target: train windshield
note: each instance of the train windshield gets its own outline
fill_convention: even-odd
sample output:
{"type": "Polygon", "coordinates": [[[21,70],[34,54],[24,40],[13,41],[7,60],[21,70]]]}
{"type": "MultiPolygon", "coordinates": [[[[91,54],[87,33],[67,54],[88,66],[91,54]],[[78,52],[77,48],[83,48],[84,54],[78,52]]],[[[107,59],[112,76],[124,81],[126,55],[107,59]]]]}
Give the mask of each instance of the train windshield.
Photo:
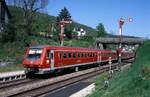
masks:
{"type": "Polygon", "coordinates": [[[42,53],[42,49],[31,49],[30,48],[29,53],[27,57],[27,59],[32,60],[36,60],[40,59],[42,53]]]}

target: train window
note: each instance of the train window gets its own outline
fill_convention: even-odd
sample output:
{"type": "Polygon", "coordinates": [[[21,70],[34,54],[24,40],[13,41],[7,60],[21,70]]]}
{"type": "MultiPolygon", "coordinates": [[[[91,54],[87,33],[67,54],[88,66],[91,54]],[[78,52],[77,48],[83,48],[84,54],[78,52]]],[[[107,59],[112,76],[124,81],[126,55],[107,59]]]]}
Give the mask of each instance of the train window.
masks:
{"type": "Polygon", "coordinates": [[[95,53],[93,53],[93,57],[95,57],[95,53]]]}
{"type": "Polygon", "coordinates": [[[42,49],[30,49],[28,54],[27,59],[32,60],[36,60],[40,59],[42,53],[42,49]]]}
{"type": "Polygon", "coordinates": [[[84,53],[84,57],[86,57],[86,53],[84,53]]]}
{"type": "Polygon", "coordinates": [[[103,56],[103,54],[101,53],[98,55],[103,56]]]}
{"type": "Polygon", "coordinates": [[[85,53],[85,57],[87,57],[87,53],[85,53]]]}
{"type": "Polygon", "coordinates": [[[65,59],[67,56],[65,52],[63,56],[65,59]]]}
{"type": "Polygon", "coordinates": [[[46,56],[47,60],[49,57],[49,51],[47,51],[46,56]]]}
{"type": "Polygon", "coordinates": [[[76,53],[73,53],[73,57],[76,58],[76,53]]]}
{"type": "Polygon", "coordinates": [[[62,57],[62,54],[60,52],[59,56],[61,60],[62,57]]]}
{"type": "Polygon", "coordinates": [[[107,57],[109,57],[109,53],[107,53],[107,57]]]}
{"type": "Polygon", "coordinates": [[[85,57],[85,53],[83,53],[83,57],[85,57]]]}
{"type": "Polygon", "coordinates": [[[92,57],[92,53],[90,53],[90,57],[92,57]]]}
{"type": "Polygon", "coordinates": [[[89,54],[87,52],[87,57],[89,57],[89,54]]]}
{"type": "Polygon", "coordinates": [[[111,54],[110,52],[110,56],[113,56],[112,52],[111,54]]]}
{"type": "Polygon", "coordinates": [[[107,55],[107,53],[104,53],[105,58],[107,55]]]}
{"type": "Polygon", "coordinates": [[[95,52],[95,57],[97,57],[97,54],[95,52]]]}
{"type": "Polygon", "coordinates": [[[78,57],[81,57],[80,54],[81,53],[78,53],[78,57]]]}
{"type": "Polygon", "coordinates": [[[92,53],[92,57],[94,57],[94,53],[92,53]]]}
{"type": "Polygon", "coordinates": [[[68,53],[68,58],[71,58],[71,53],[68,53]]]}
{"type": "Polygon", "coordinates": [[[104,54],[102,55],[106,57],[106,53],[102,53],[104,54]]]}
{"type": "Polygon", "coordinates": [[[84,56],[82,52],[81,57],[83,57],[84,56]]]}
{"type": "Polygon", "coordinates": [[[52,52],[50,55],[50,59],[53,59],[54,55],[52,52]]]}
{"type": "Polygon", "coordinates": [[[90,57],[90,53],[88,53],[88,57],[90,57]]]}

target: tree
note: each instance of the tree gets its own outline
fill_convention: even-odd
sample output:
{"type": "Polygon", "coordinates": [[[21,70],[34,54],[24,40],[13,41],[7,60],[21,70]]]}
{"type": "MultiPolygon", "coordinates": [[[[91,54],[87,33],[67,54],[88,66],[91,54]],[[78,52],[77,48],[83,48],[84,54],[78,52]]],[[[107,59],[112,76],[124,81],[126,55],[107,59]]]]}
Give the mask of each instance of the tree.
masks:
{"type": "Polygon", "coordinates": [[[101,23],[100,22],[96,28],[97,32],[97,35],[95,36],[100,37],[104,37],[106,35],[106,31],[103,24],[101,23]]]}
{"type": "Polygon", "coordinates": [[[65,6],[60,12],[57,18],[57,22],[60,22],[62,19],[67,20],[71,20],[71,16],[69,12],[65,6]]]}

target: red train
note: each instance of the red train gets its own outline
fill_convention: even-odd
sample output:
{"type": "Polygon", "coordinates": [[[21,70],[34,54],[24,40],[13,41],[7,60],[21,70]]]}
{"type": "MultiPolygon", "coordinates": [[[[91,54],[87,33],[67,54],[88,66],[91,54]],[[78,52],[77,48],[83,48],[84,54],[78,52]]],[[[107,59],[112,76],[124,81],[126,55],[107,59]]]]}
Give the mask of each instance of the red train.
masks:
{"type": "Polygon", "coordinates": [[[55,71],[56,70],[60,70],[66,68],[73,68],[78,69],[78,67],[83,66],[89,65],[100,64],[106,62],[108,62],[111,57],[112,62],[113,61],[117,61],[118,59],[118,55],[120,52],[121,51],[122,57],[122,59],[128,59],[134,57],[134,53],[132,52],[125,52],[121,50],[116,50],[118,51],[107,50],[103,50],[87,48],[66,47],[55,46],[41,45],[40,46],[36,46],[30,47],[28,48],[25,56],[23,61],[23,65],[26,69],[26,73],[34,72],[36,74],[43,74],[55,71]]]}

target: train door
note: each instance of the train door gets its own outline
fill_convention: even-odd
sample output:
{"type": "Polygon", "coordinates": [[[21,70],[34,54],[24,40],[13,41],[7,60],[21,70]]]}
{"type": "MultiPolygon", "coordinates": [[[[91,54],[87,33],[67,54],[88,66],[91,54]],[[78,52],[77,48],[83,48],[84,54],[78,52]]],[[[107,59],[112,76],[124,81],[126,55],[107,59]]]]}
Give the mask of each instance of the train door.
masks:
{"type": "Polygon", "coordinates": [[[102,61],[102,51],[101,53],[100,51],[99,56],[100,64],[102,61]]]}
{"type": "Polygon", "coordinates": [[[98,63],[102,62],[101,61],[101,52],[98,52],[98,63]]]}
{"type": "Polygon", "coordinates": [[[52,71],[54,68],[54,50],[51,50],[50,53],[50,64],[51,62],[50,67],[52,71]]]}

